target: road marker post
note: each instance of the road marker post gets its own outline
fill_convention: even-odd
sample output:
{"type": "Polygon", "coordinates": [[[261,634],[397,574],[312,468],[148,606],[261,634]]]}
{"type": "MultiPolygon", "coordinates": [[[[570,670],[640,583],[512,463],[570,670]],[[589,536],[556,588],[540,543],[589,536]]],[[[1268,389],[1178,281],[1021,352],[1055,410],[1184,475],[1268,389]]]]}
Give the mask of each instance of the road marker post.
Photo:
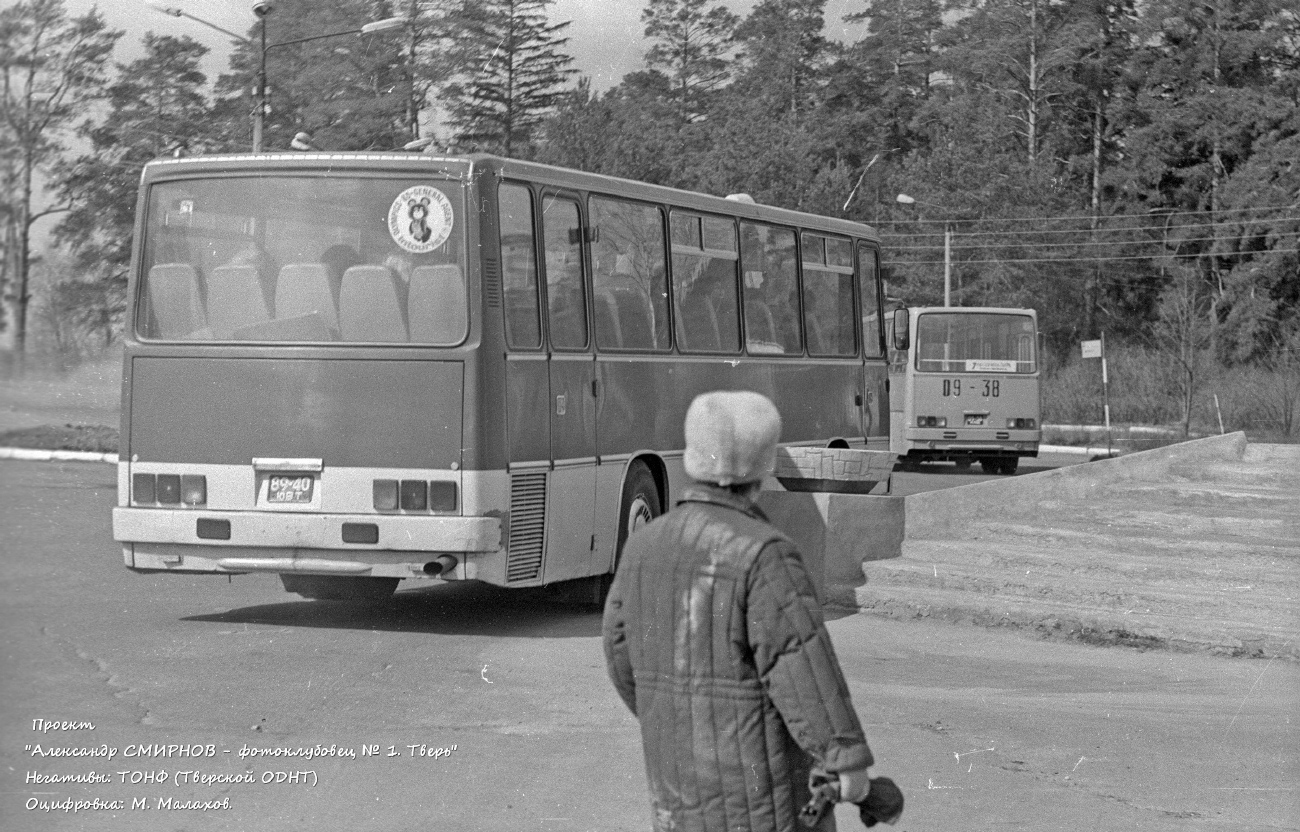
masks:
{"type": "Polygon", "coordinates": [[[1107,365],[1104,346],[1104,331],[1099,339],[1086,341],[1081,341],[1081,355],[1082,359],[1097,358],[1101,359],[1101,369],[1103,388],[1104,421],[1107,437],[1107,458],[1112,457],[1112,435],[1108,391],[1108,378],[1107,365]]]}

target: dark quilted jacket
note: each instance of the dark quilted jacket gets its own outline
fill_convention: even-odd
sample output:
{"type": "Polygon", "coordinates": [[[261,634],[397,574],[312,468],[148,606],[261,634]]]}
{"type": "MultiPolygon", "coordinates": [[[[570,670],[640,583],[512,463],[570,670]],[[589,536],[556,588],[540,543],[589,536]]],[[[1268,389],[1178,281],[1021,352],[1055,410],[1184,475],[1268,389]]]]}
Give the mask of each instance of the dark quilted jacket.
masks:
{"type": "MultiPolygon", "coordinates": [[[[621,697],[640,721],[656,831],[661,832],[792,832],[798,828],[797,811],[808,800],[808,774],[813,765],[832,772],[865,767],[873,762],[805,569],[791,541],[766,522],[758,508],[724,489],[695,485],[673,511],[642,528],[628,539],[605,609],[604,642],[609,673],[621,697]]],[[[832,812],[818,829],[834,829],[832,812]]]]}

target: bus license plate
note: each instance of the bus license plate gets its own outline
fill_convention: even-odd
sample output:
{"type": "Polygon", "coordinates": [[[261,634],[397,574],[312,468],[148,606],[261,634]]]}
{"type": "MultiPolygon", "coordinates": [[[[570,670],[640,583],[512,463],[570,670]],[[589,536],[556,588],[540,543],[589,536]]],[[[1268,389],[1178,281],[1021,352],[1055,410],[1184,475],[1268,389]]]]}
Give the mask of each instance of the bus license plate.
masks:
{"type": "Polygon", "coordinates": [[[985,423],[985,416],[981,415],[966,415],[964,422],[965,426],[983,426],[985,423]]]}
{"type": "Polygon", "coordinates": [[[268,477],[267,494],[267,502],[281,504],[289,503],[296,504],[311,503],[313,494],[315,477],[308,475],[280,476],[268,477]]]}

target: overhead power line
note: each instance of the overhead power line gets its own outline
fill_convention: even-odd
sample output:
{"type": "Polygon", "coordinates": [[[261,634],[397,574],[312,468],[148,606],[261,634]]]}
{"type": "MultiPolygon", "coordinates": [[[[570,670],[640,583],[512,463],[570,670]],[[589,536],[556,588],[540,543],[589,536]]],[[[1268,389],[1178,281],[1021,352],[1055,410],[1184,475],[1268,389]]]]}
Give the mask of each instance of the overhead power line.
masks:
{"type": "MultiPolygon", "coordinates": [[[[1003,230],[952,232],[952,238],[1000,237],[1038,235],[1056,235],[1075,234],[1084,235],[1132,232],[1146,232],[1163,233],[1176,230],[1209,228],[1218,229],[1228,225],[1243,225],[1244,221],[1225,222],[1188,223],[1168,226],[1161,224],[1101,227],[1095,228],[1043,228],[1023,230],[1003,230]]],[[[925,230],[918,233],[900,233],[884,232],[880,235],[882,239],[895,238],[942,238],[945,232],[925,230]]],[[[1300,217],[1290,216],[1270,217],[1249,219],[1250,224],[1300,222],[1300,217]]]]}
{"type": "MultiPolygon", "coordinates": [[[[1155,259],[1160,255],[1119,255],[1111,257],[1098,256],[1092,257],[1007,258],[997,258],[978,260],[957,260],[958,265],[974,264],[1060,263],[1103,262],[1133,260],[1148,260],[1155,259]]],[[[1274,248],[1258,251],[1212,253],[1208,252],[1195,255],[1166,255],[1178,259],[1190,259],[1208,254],[1217,257],[1254,256],[1276,253],[1297,253],[1300,248],[1274,248]]],[[[885,266],[943,266],[944,260],[929,260],[919,261],[896,260],[883,262],[885,266]]]]}
{"type": "MultiPolygon", "coordinates": [[[[1064,242],[1023,242],[1001,243],[964,243],[958,246],[954,243],[953,248],[970,249],[987,249],[1010,248],[1020,249],[1033,248],[1077,248],[1087,246],[1144,246],[1155,245],[1165,247],[1172,245],[1202,242],[1232,242],[1240,240],[1239,236],[1225,237],[1212,237],[1181,237],[1169,240],[1158,239],[1106,240],[1064,242]]],[[[916,251],[944,251],[943,244],[915,246],[888,246],[890,252],[916,251]]],[[[1284,232],[1275,236],[1282,237],[1295,236],[1298,232],[1284,232]]],[[[1261,252],[1276,249],[1265,249],[1261,252]]]]}
{"type": "MultiPolygon", "coordinates": [[[[1216,215],[1272,211],[1292,212],[1298,209],[1300,205],[1294,204],[1281,206],[1258,206],[1232,209],[1172,211],[1154,210],[1148,214],[1118,214],[1099,217],[1102,221],[1109,219],[1142,219],[1172,217],[1191,215],[1216,215]]],[[[1049,217],[994,217],[967,219],[950,217],[946,219],[926,219],[890,220],[883,224],[897,225],[904,224],[984,223],[1001,222],[1040,222],[1073,221],[1092,223],[1094,216],[1080,214],[1049,217]]]]}

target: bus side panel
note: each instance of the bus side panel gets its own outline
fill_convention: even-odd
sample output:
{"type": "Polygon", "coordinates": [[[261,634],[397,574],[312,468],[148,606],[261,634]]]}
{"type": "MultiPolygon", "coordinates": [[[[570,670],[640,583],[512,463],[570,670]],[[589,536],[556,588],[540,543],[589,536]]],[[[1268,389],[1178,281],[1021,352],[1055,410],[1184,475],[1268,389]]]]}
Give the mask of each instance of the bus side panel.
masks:
{"type": "Polygon", "coordinates": [[[548,363],[544,354],[508,355],[505,362],[505,388],[507,444],[509,449],[508,462],[540,461],[549,459],[550,449],[549,412],[550,402],[548,372],[548,363]]]}
{"type": "Polygon", "coordinates": [[[817,442],[834,438],[861,439],[863,418],[854,398],[859,393],[860,365],[856,362],[831,362],[817,363],[738,358],[728,359],[667,357],[646,362],[631,362],[602,356],[598,362],[600,396],[597,400],[600,457],[623,454],[646,447],[670,451],[684,448],[683,426],[687,407],[697,394],[713,390],[753,390],[772,398],[783,416],[782,442],[817,442]]]}

